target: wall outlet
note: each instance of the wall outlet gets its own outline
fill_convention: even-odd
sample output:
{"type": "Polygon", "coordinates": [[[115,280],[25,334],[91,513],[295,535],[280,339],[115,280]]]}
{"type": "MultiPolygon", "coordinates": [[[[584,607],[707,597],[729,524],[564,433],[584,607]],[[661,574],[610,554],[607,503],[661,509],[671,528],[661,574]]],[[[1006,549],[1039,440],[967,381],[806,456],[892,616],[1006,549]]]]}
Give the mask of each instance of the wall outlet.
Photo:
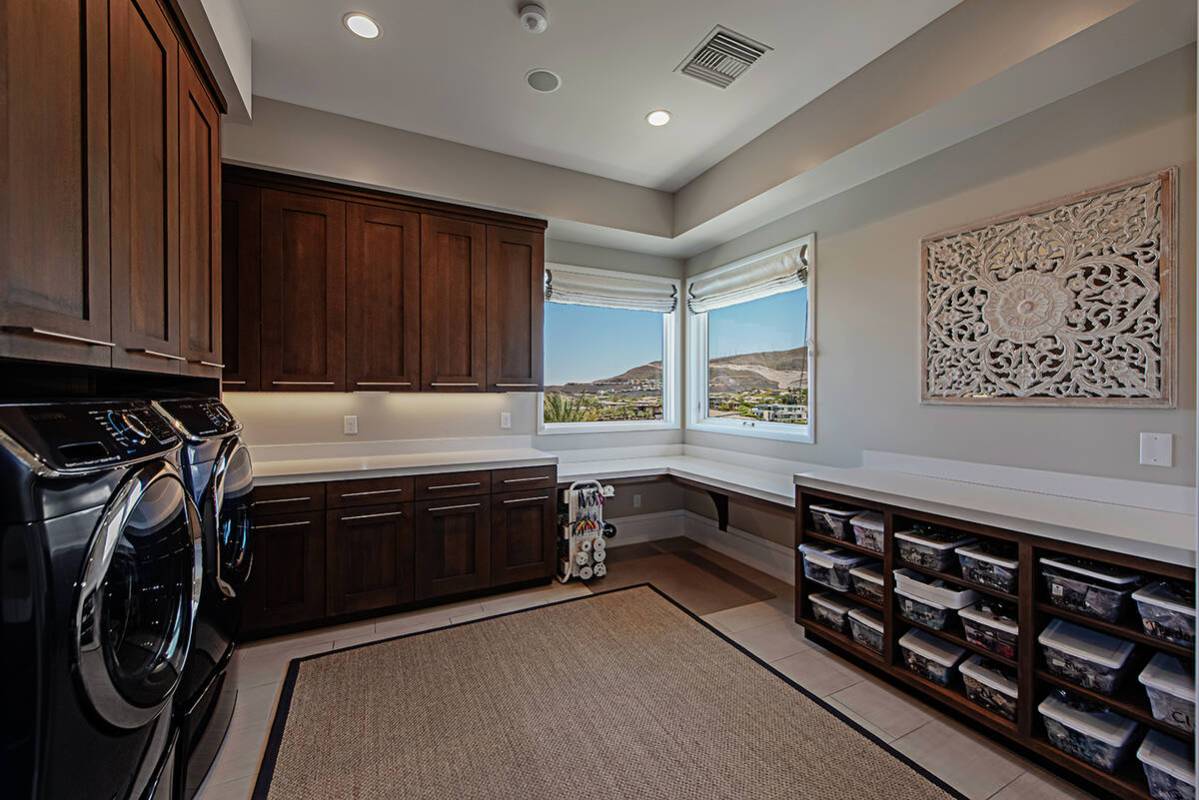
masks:
{"type": "Polygon", "coordinates": [[[1166,433],[1151,433],[1141,432],[1140,437],[1140,464],[1163,467],[1173,467],[1172,443],[1173,435],[1166,433]]]}
{"type": "Polygon", "coordinates": [[[500,413],[500,425],[501,429],[511,429],[512,425],[512,417],[511,412],[504,411],[500,413]]]}
{"type": "Polygon", "coordinates": [[[358,435],[358,417],[355,415],[345,415],[343,419],[343,433],[346,435],[358,435]]]}
{"type": "Polygon", "coordinates": [[[642,496],[639,494],[633,494],[632,500],[633,508],[640,508],[642,505],[642,496]]]}

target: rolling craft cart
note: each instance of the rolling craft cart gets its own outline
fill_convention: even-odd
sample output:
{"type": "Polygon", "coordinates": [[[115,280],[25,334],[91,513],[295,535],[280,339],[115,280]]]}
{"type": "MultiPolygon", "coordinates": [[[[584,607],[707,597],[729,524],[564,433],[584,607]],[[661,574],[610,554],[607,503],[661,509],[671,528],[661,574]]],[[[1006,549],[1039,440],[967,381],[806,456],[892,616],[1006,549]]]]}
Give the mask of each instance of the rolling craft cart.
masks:
{"type": "Polygon", "coordinates": [[[605,499],[614,496],[614,488],[594,480],[580,480],[560,492],[559,511],[560,531],[557,564],[558,579],[564,584],[573,578],[586,581],[607,575],[606,552],[606,540],[616,535],[616,526],[603,520],[603,506],[605,499]]]}
{"type": "Polygon", "coordinates": [[[808,637],[862,663],[891,681],[968,719],[992,735],[1112,797],[1148,800],[1187,800],[1194,797],[1194,630],[1195,624],[1194,569],[921,512],[837,493],[798,487],[796,501],[796,618],[808,637]]]}

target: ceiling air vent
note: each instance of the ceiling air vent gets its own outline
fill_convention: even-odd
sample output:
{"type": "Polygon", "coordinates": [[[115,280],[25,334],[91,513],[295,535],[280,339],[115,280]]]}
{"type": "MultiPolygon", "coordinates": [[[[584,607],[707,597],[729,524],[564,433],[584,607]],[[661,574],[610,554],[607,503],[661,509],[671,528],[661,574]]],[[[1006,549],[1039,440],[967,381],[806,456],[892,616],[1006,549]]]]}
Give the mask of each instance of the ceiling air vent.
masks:
{"type": "Polygon", "coordinates": [[[676,70],[709,84],[722,88],[726,88],[772,48],[717,24],[708,35],[680,64],[676,70]]]}

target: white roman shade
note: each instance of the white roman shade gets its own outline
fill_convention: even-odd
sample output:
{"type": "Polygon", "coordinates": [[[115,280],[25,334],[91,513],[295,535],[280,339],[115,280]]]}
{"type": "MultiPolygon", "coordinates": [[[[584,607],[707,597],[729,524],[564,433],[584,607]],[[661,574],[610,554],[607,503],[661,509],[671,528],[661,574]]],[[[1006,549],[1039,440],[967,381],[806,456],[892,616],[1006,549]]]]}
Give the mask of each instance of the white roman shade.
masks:
{"type": "Polygon", "coordinates": [[[808,236],[698,276],[688,285],[688,307],[694,313],[700,313],[804,287],[808,282],[812,236],[808,236]]]}
{"type": "Polygon", "coordinates": [[[556,265],[547,265],[545,276],[545,299],[557,303],[669,313],[675,310],[678,300],[677,286],[672,282],[664,280],[643,279],[621,273],[606,273],[602,271],[556,265]]]}

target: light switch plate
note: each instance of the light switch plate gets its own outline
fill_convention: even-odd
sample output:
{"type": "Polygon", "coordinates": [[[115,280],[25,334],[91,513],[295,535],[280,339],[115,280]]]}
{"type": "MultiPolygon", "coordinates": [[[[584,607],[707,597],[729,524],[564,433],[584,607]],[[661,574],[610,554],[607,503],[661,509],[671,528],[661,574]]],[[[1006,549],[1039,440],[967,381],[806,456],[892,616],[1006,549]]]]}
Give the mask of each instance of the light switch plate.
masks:
{"type": "Polygon", "coordinates": [[[512,425],[512,417],[511,412],[504,411],[500,413],[500,425],[501,429],[511,429],[512,425]]]}
{"type": "Polygon", "coordinates": [[[1141,432],[1140,437],[1140,464],[1163,467],[1173,467],[1172,443],[1173,435],[1166,433],[1151,433],[1141,432]]]}
{"type": "Polygon", "coordinates": [[[358,419],[356,415],[345,415],[343,419],[343,433],[346,435],[358,435],[358,419]]]}

